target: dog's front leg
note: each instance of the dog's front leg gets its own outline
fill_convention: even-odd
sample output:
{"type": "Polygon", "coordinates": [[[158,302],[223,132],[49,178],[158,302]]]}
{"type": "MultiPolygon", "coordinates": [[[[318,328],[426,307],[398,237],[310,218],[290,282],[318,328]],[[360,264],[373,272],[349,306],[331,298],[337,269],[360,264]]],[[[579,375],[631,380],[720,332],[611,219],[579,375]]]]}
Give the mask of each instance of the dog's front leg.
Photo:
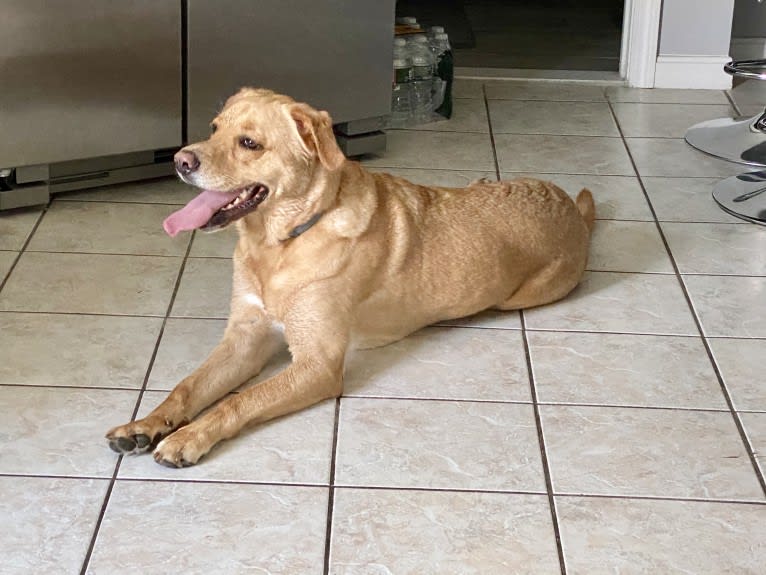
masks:
{"type": "Polygon", "coordinates": [[[253,316],[232,318],[229,322],[222,340],[201,366],[177,385],[167,398],[146,417],[111,429],[106,435],[110,448],[119,453],[138,453],[150,450],[163,438],[188,422],[204,409],[233,389],[258,374],[271,357],[284,345],[283,337],[262,314],[253,316]]]}
{"type": "Polygon", "coordinates": [[[179,429],[160,442],[154,452],[155,460],[161,464],[173,467],[182,467],[194,464],[219,441],[233,437],[246,425],[263,422],[304,408],[325,399],[339,396],[342,391],[343,367],[347,344],[347,333],[343,326],[311,321],[311,326],[286,324],[286,335],[293,358],[292,364],[280,373],[242,392],[227,398],[188,425],[179,429]]]}

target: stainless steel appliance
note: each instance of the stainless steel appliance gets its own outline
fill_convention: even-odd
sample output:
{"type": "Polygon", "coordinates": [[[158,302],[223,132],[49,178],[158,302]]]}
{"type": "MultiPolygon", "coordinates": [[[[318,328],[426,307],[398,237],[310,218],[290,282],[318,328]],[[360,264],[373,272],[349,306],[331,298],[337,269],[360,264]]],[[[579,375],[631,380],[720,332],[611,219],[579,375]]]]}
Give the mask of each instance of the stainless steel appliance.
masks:
{"type": "Polygon", "coordinates": [[[7,169],[0,195],[0,208],[47,202],[50,192],[168,173],[165,149],[178,147],[182,143],[181,12],[179,2],[148,0],[125,2],[97,0],[3,0],[0,27],[0,167],[7,169]]]}
{"type": "Polygon", "coordinates": [[[51,193],[170,174],[172,153],[185,142],[205,137],[212,117],[228,95],[243,85],[269,87],[328,110],[335,120],[338,139],[349,156],[377,150],[386,144],[380,128],[390,106],[391,52],[395,0],[281,0],[56,0],[0,0],[0,79],[0,209],[48,202],[51,193]]]}

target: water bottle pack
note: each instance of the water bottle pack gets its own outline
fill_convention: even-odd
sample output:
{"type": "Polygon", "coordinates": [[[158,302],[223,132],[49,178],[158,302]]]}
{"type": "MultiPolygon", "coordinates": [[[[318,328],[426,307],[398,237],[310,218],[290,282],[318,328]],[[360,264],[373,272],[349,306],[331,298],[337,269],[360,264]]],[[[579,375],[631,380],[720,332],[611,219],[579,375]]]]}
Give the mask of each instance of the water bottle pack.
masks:
{"type": "Polygon", "coordinates": [[[429,29],[427,33],[419,28],[414,17],[397,18],[397,24],[406,26],[412,33],[394,38],[393,51],[393,78],[391,116],[388,127],[399,128],[413,126],[450,117],[452,112],[451,89],[453,74],[453,63],[452,54],[447,35],[443,27],[435,26],[429,29]]]}

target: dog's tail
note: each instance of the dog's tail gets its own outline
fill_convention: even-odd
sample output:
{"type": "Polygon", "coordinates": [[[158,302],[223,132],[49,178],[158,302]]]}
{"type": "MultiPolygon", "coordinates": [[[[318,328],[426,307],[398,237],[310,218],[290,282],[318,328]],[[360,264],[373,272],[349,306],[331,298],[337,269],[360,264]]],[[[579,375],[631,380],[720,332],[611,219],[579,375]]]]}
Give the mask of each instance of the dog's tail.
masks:
{"type": "Polygon", "coordinates": [[[589,231],[592,232],[594,226],[595,216],[595,206],[592,194],[588,189],[584,188],[579,193],[575,201],[577,207],[589,231]]]}

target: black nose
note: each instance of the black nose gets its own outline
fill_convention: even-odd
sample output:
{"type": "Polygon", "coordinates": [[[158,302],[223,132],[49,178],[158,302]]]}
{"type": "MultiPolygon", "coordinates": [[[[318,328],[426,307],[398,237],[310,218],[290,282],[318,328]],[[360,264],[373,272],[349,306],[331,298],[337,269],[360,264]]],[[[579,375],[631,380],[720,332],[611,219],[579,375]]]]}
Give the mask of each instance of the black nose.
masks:
{"type": "Polygon", "coordinates": [[[174,159],[176,171],[182,175],[187,175],[192,173],[198,169],[200,164],[198,157],[193,152],[185,150],[181,150],[175,154],[174,159]]]}

